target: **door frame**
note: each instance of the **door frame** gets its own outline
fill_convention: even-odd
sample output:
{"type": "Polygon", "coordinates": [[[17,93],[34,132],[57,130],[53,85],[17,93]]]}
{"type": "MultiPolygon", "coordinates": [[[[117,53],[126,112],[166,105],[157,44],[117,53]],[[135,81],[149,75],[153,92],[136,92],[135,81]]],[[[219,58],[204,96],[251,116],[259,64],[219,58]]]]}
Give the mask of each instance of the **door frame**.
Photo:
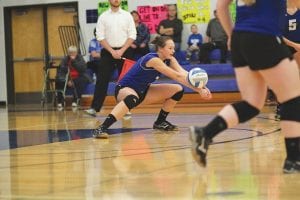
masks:
{"type": "MultiPolygon", "coordinates": [[[[4,34],[5,38],[6,66],[7,88],[7,104],[11,104],[15,105],[17,102],[15,96],[14,71],[13,51],[12,30],[12,11],[15,9],[39,8],[42,8],[43,16],[44,40],[44,48],[45,62],[44,64],[46,68],[49,63],[50,59],[49,52],[49,47],[48,40],[49,42],[48,33],[48,17],[47,8],[53,6],[74,6],[78,16],[78,2],[63,2],[65,3],[41,4],[24,6],[20,6],[4,7],[4,23],[5,29],[4,34]]],[[[30,95],[31,98],[26,98],[27,95],[22,95],[21,93],[19,98],[24,98],[24,103],[32,103],[32,99],[33,95],[37,97],[35,98],[41,97],[41,92],[35,92],[30,95]]]]}

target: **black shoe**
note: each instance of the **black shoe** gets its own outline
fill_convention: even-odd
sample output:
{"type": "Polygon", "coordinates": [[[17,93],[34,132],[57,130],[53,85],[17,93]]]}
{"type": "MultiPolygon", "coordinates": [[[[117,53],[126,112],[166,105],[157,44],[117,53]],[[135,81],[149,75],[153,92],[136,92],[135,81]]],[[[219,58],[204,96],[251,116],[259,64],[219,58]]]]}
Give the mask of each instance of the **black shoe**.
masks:
{"type": "Polygon", "coordinates": [[[287,174],[296,173],[300,173],[300,161],[291,161],[286,159],[284,163],[283,170],[283,172],[287,174]]]}
{"type": "Polygon", "coordinates": [[[101,126],[97,127],[99,128],[94,129],[92,133],[93,133],[93,137],[96,138],[107,139],[108,137],[107,129],[106,129],[101,126]]]}
{"type": "Polygon", "coordinates": [[[160,123],[154,122],[153,127],[153,129],[156,129],[164,131],[174,131],[178,130],[178,127],[175,125],[174,125],[167,121],[164,121],[160,123]]]}
{"type": "Polygon", "coordinates": [[[194,126],[190,127],[190,140],[192,143],[192,154],[196,162],[201,166],[206,166],[206,158],[207,152],[209,145],[211,142],[211,140],[205,138],[203,130],[203,128],[202,128],[194,126]]]}

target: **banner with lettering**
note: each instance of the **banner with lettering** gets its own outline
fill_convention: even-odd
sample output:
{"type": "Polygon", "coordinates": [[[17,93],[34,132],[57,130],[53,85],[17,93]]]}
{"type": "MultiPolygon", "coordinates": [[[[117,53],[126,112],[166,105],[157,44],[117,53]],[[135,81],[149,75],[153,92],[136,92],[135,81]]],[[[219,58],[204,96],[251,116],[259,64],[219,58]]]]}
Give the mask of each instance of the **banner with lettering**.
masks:
{"type": "Polygon", "coordinates": [[[184,23],[188,24],[189,23],[198,23],[196,24],[203,23],[208,23],[210,19],[210,0],[177,0],[177,5],[179,16],[179,17],[183,22],[184,23]]]}
{"type": "Polygon", "coordinates": [[[156,33],[156,31],[161,20],[166,19],[167,17],[167,7],[166,5],[162,5],[160,6],[138,6],[137,9],[141,19],[141,22],[145,23],[148,27],[150,31],[151,35],[152,34],[156,33]]]}
{"type": "Polygon", "coordinates": [[[234,0],[230,5],[229,9],[230,11],[231,17],[234,23],[236,19],[236,4],[234,0]]]}
{"type": "MultiPolygon", "coordinates": [[[[99,2],[98,5],[98,16],[100,16],[104,11],[108,10],[110,6],[108,1],[104,1],[106,2],[99,2]]],[[[122,0],[121,3],[121,8],[124,10],[128,10],[128,4],[127,0],[122,0]]]]}

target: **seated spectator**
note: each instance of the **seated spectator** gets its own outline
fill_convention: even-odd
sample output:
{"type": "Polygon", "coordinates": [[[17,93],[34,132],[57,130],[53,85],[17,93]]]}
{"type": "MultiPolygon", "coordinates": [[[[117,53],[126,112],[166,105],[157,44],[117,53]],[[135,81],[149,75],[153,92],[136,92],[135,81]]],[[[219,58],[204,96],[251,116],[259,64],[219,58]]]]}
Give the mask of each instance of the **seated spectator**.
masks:
{"type": "Polygon", "coordinates": [[[140,17],[137,11],[133,10],[135,11],[131,11],[131,14],[134,20],[137,33],[137,36],[135,41],[131,44],[131,48],[133,49],[133,53],[136,60],[137,56],[141,56],[140,57],[150,52],[148,43],[150,39],[150,32],[146,24],[140,22],[140,17]]]}
{"type": "MultiPolygon", "coordinates": [[[[78,50],[76,46],[70,46],[68,49],[68,55],[63,58],[60,64],[57,75],[56,80],[56,89],[59,90],[63,90],[65,83],[66,80],[67,82],[67,86],[71,88],[73,88],[73,96],[72,107],[77,107],[82,94],[86,86],[91,79],[86,72],[87,67],[84,58],[78,52],[78,50]],[[67,77],[68,72],[69,70],[69,77],[67,77]]],[[[58,92],[57,97],[57,106],[59,110],[63,109],[64,103],[63,94],[60,92],[58,92]]]]}
{"type": "Polygon", "coordinates": [[[183,23],[182,20],[177,18],[177,8],[175,4],[171,4],[173,5],[168,5],[168,18],[164,20],[163,20],[159,23],[157,33],[163,36],[168,36],[172,38],[175,44],[175,50],[176,52],[180,51],[180,46],[182,38],[183,23]]]}
{"type": "Polygon", "coordinates": [[[202,45],[200,49],[200,62],[205,64],[210,63],[211,63],[211,61],[209,57],[210,53],[215,49],[220,49],[221,53],[220,63],[226,63],[227,53],[228,49],[227,48],[227,36],[223,28],[220,23],[218,17],[216,9],[214,12],[215,18],[214,18],[209,21],[206,33],[207,37],[207,42],[203,44],[202,45]]]}
{"type": "Polygon", "coordinates": [[[90,41],[89,46],[90,59],[88,63],[87,62],[87,67],[93,71],[93,73],[97,75],[97,70],[100,66],[101,51],[102,47],[99,42],[96,38],[96,28],[94,28],[94,38],[90,41]]]}
{"type": "Polygon", "coordinates": [[[188,46],[187,51],[186,49],[187,55],[187,60],[191,60],[190,59],[193,53],[195,53],[198,59],[199,56],[200,48],[200,47],[203,41],[202,35],[199,32],[198,34],[198,29],[197,25],[193,24],[192,26],[191,24],[191,33],[189,37],[187,42],[188,46]]]}

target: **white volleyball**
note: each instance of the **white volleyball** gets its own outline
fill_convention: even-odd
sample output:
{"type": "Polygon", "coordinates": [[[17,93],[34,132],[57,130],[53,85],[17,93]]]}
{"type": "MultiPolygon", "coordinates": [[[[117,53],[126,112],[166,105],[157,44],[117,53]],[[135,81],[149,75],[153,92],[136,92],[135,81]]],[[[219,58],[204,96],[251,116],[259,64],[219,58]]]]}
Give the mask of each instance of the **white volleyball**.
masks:
{"type": "Polygon", "coordinates": [[[187,81],[193,86],[198,88],[202,88],[207,85],[208,80],[208,76],[205,70],[197,67],[192,69],[188,72],[187,81]]]}

